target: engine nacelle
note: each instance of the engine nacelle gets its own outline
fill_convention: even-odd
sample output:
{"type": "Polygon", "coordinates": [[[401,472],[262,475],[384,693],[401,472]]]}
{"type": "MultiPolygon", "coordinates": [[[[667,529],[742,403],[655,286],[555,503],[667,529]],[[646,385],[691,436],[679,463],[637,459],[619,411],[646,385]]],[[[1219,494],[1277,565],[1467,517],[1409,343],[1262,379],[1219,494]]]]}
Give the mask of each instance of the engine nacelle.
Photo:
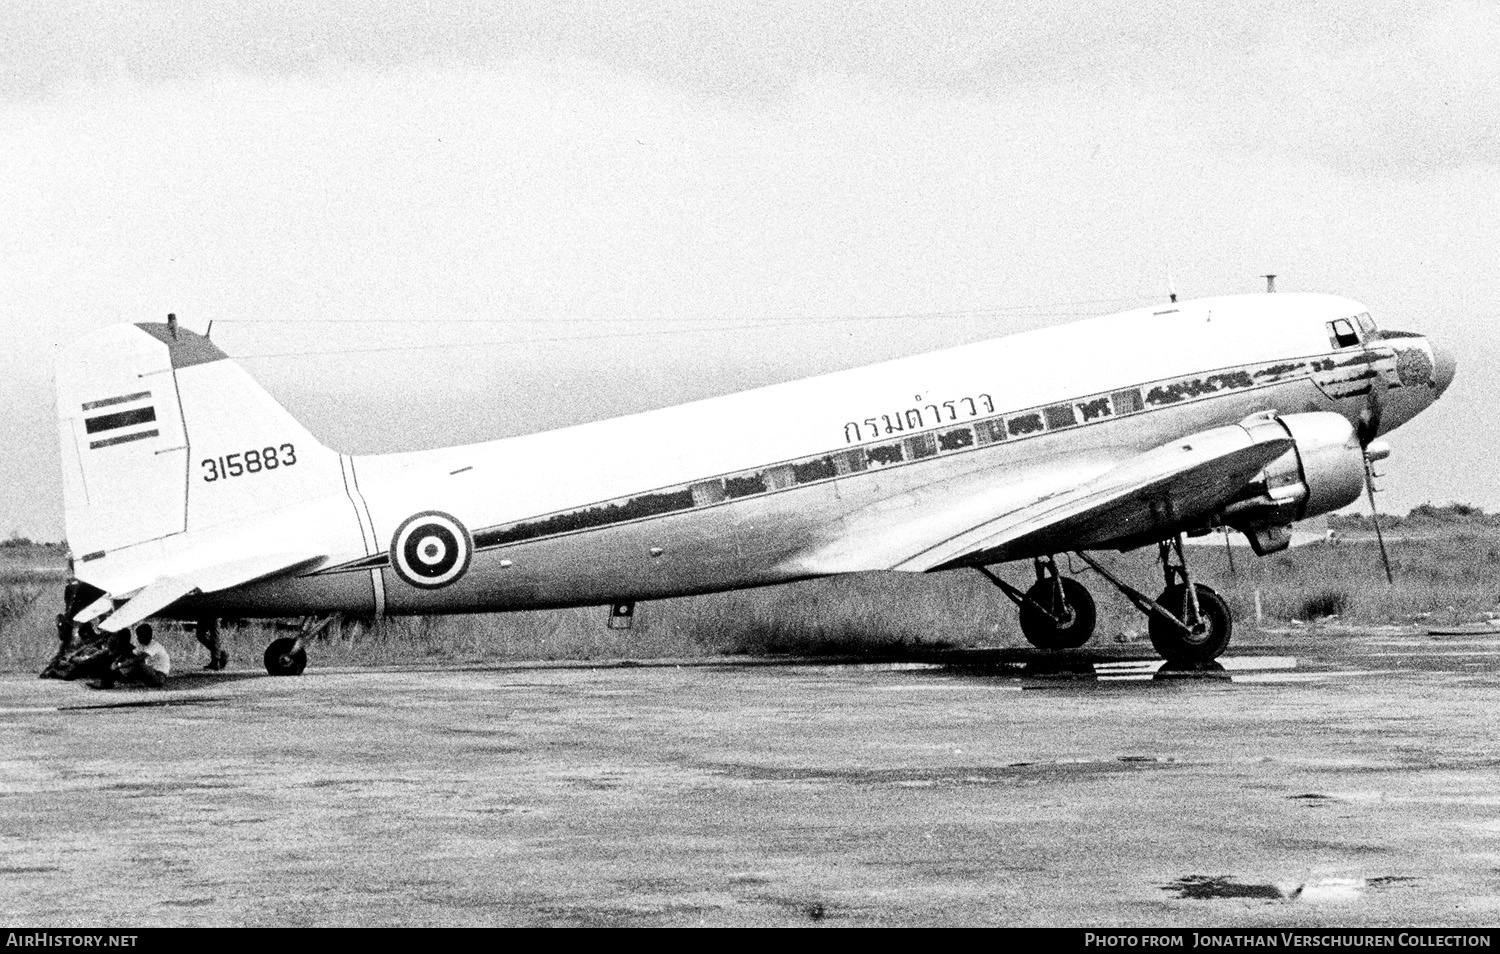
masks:
{"type": "Polygon", "coordinates": [[[1246,494],[1225,508],[1223,516],[1226,523],[1245,533],[1258,553],[1284,549],[1284,534],[1275,532],[1294,521],[1334,511],[1358,499],[1365,485],[1365,453],[1352,426],[1343,416],[1329,412],[1309,412],[1266,418],[1244,425],[1253,432],[1261,428],[1277,428],[1294,440],[1294,447],[1270,463],[1252,482],[1246,494]]]}

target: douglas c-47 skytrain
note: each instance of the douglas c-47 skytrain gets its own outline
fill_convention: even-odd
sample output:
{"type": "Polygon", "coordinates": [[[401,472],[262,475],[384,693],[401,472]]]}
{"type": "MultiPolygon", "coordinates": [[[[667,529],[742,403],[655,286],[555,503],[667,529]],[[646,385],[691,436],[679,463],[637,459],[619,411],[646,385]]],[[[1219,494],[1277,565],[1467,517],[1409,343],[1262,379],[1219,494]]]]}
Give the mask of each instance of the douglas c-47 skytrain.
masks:
{"type": "MultiPolygon", "coordinates": [[[[1382,329],[1360,303],[1330,295],[1270,294],[1213,298],[1136,310],[653,411],[531,435],[438,450],[352,457],[323,446],[210,340],[171,323],[117,324],[72,344],[57,362],[57,388],[67,532],[77,583],[68,613],[111,633],[154,615],[187,619],[485,612],[597,604],[623,614],[634,602],[865,571],[981,570],[1020,606],[1020,630],[1038,648],[1081,647],[1094,631],[1094,601],[1083,584],[1060,573],[1054,554],[1074,552],[1147,615],[1154,648],[1174,663],[1207,663],[1227,647],[1232,619],[1222,598],[1190,575],[1181,536],[1217,524],[1243,532],[1259,555],[1285,547],[1291,522],[1347,506],[1363,492],[1370,462],[1390,452],[1381,436],[1411,419],[1441,396],[1454,375],[1454,357],[1421,334],[1382,329]],[[1112,575],[1096,552],[1158,545],[1166,585],[1154,598],[1112,575]],[[990,569],[1008,561],[1031,561],[1036,582],[1021,590],[990,569]]],[[[301,636],[272,642],[265,660],[271,673],[300,673],[307,660],[301,636]]]]}

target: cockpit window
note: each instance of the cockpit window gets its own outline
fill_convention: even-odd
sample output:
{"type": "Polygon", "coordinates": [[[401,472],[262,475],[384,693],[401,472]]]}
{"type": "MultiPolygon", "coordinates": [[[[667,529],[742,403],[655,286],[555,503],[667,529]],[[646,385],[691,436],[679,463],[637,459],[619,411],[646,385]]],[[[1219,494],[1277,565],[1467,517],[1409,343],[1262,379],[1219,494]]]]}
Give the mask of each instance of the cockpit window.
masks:
{"type": "Polygon", "coordinates": [[[1361,341],[1350,319],[1339,319],[1328,323],[1331,344],[1337,349],[1358,346],[1361,341]]]}
{"type": "Polygon", "coordinates": [[[1378,335],[1377,327],[1369,313],[1365,312],[1356,316],[1356,320],[1366,339],[1371,339],[1378,335]]]}

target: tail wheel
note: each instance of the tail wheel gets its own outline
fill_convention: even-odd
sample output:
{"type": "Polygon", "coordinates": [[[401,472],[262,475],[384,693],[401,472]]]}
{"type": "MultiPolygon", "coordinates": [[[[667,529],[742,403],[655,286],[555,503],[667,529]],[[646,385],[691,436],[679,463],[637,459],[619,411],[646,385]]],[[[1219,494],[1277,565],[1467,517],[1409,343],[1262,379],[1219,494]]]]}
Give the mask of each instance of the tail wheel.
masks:
{"type": "Polygon", "coordinates": [[[1061,588],[1060,599],[1057,586],[1052,579],[1040,580],[1027,591],[1028,599],[1045,608],[1051,616],[1026,602],[1020,605],[1020,627],[1025,638],[1037,648],[1050,650],[1078,648],[1084,645],[1093,635],[1096,623],[1096,606],[1088,589],[1081,583],[1069,577],[1059,577],[1061,588]],[[1062,623],[1052,617],[1062,618],[1062,623]]]}
{"type": "Polygon", "coordinates": [[[302,674],[306,667],[307,657],[305,649],[296,646],[297,640],[293,638],[280,638],[273,641],[267,648],[264,655],[264,662],[267,672],[274,676],[293,676],[302,674]]]}
{"type": "Polygon", "coordinates": [[[1190,633],[1154,615],[1149,618],[1148,630],[1153,647],[1164,659],[1174,663],[1205,663],[1217,658],[1228,646],[1232,632],[1232,618],[1227,604],[1217,592],[1204,584],[1195,584],[1199,609],[1198,620],[1190,622],[1186,587],[1179,583],[1166,589],[1157,600],[1161,606],[1189,625],[1190,633]]]}

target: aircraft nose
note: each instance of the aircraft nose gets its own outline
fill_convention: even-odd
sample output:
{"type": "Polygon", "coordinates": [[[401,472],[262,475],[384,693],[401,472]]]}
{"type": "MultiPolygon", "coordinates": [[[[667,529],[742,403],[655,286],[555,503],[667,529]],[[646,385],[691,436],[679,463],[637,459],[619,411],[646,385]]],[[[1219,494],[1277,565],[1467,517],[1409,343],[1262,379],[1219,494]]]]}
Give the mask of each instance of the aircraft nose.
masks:
{"type": "Polygon", "coordinates": [[[1434,356],[1433,383],[1439,396],[1450,386],[1456,370],[1456,358],[1451,350],[1436,343],[1429,339],[1434,356]]]}

